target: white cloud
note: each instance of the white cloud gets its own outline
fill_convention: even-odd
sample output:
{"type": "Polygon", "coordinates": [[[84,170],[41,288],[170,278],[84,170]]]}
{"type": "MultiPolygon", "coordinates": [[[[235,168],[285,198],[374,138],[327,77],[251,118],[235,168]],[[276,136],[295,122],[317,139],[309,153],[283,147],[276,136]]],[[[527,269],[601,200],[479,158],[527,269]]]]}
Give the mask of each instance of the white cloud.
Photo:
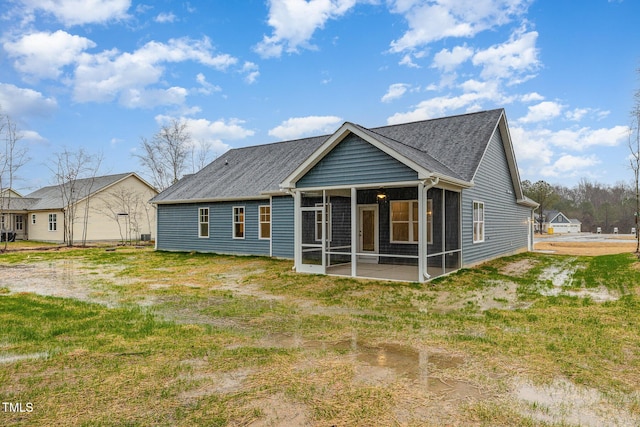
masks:
{"type": "Polygon", "coordinates": [[[47,98],[41,93],[31,89],[21,88],[11,84],[0,83],[0,107],[4,113],[8,114],[15,119],[25,116],[35,116],[46,117],[52,115],[57,108],[57,101],[53,98],[47,98]]]}
{"type": "Polygon", "coordinates": [[[171,12],[167,13],[161,13],[156,16],[154,20],[155,22],[160,23],[172,23],[177,21],[177,16],[171,12]]]}
{"type": "Polygon", "coordinates": [[[249,84],[255,83],[260,74],[258,70],[258,65],[250,61],[246,61],[242,68],[242,72],[246,74],[245,78],[245,82],[249,84]]]}
{"type": "Polygon", "coordinates": [[[175,119],[181,120],[187,124],[187,128],[194,144],[203,141],[210,142],[212,151],[218,153],[223,153],[231,147],[223,141],[227,140],[239,140],[254,135],[254,131],[243,127],[244,121],[239,119],[232,118],[227,120],[221,119],[214,121],[210,121],[206,119],[201,119],[187,118],[183,117],[179,118],[163,115],[159,115],[154,118],[159,125],[164,125],[175,119]]]}
{"type": "Polygon", "coordinates": [[[27,12],[32,11],[41,10],[54,16],[62,23],[67,26],[88,24],[93,23],[103,23],[114,20],[124,19],[128,17],[127,12],[131,5],[131,0],[22,0],[22,2],[27,8],[27,12]]]}
{"type": "Polygon", "coordinates": [[[196,77],[196,81],[202,86],[196,90],[201,94],[208,95],[214,92],[218,92],[222,90],[222,88],[216,85],[214,85],[208,82],[204,74],[198,73],[196,77]]]}
{"type": "Polygon", "coordinates": [[[173,87],[166,89],[140,89],[132,88],[122,91],[120,98],[120,103],[127,108],[150,108],[162,105],[179,105],[184,104],[188,93],[187,90],[181,87],[173,87]]]}
{"type": "Polygon", "coordinates": [[[3,46],[9,57],[15,58],[14,67],[21,72],[37,78],[58,78],[62,72],[62,67],[75,63],[82,52],[97,45],[87,38],[69,34],[61,29],[53,33],[39,32],[24,35],[14,41],[6,41],[3,46]]]}
{"type": "Polygon", "coordinates": [[[512,80],[508,83],[520,83],[534,76],[531,74],[540,67],[540,62],[538,58],[538,51],[536,44],[538,33],[534,31],[530,32],[523,32],[519,30],[510,36],[509,41],[478,52],[473,57],[472,61],[474,65],[482,67],[480,76],[485,79],[498,79],[512,80]]]}
{"type": "Polygon", "coordinates": [[[548,138],[552,131],[545,130],[531,130],[516,126],[510,126],[510,133],[518,161],[532,161],[534,165],[539,166],[549,165],[551,163],[554,153],[550,146],[548,138]]]}
{"type": "Polygon", "coordinates": [[[473,49],[466,46],[456,46],[451,50],[443,49],[434,56],[432,67],[440,69],[446,72],[450,72],[469,59],[473,54],[473,49]]]}
{"type": "Polygon", "coordinates": [[[582,176],[592,168],[601,162],[594,155],[586,156],[576,156],[565,154],[559,158],[552,164],[542,168],[539,173],[545,177],[564,177],[562,178],[582,176]]]}
{"type": "Polygon", "coordinates": [[[410,87],[410,85],[402,83],[397,83],[389,86],[387,93],[381,98],[381,102],[390,102],[394,100],[402,97],[407,91],[410,87]]]}
{"type": "Polygon", "coordinates": [[[550,143],[556,146],[577,151],[582,151],[596,146],[603,147],[612,147],[617,146],[626,142],[628,137],[629,128],[626,126],[616,126],[611,128],[592,129],[587,127],[576,129],[567,129],[552,133],[549,139],[550,143]]]}
{"type": "Polygon", "coordinates": [[[518,122],[523,123],[531,123],[536,122],[547,121],[556,118],[560,116],[564,107],[564,106],[556,102],[549,101],[545,101],[540,103],[533,106],[529,106],[527,115],[517,120],[518,122]]]}
{"type": "Polygon", "coordinates": [[[523,95],[520,100],[524,103],[541,101],[545,99],[544,96],[541,95],[536,92],[534,92],[523,95]]]}
{"type": "Polygon", "coordinates": [[[269,16],[268,23],[273,29],[273,33],[269,36],[265,35],[262,41],[257,44],[254,49],[260,55],[265,58],[282,56],[283,51],[288,53],[297,52],[299,48],[313,48],[309,41],[317,29],[322,28],[328,20],[339,18],[355,6],[357,0],[269,0],[269,16]]]}
{"type": "Polygon", "coordinates": [[[403,15],[407,22],[409,28],[401,38],[391,42],[391,51],[396,53],[412,50],[420,46],[449,37],[472,37],[482,31],[506,24],[524,13],[528,7],[530,0],[430,0],[426,1],[410,0],[395,0],[390,2],[391,11],[403,15]]]}
{"type": "Polygon", "coordinates": [[[343,121],[340,117],[332,116],[310,116],[306,117],[291,118],[285,121],[280,125],[268,131],[269,135],[282,139],[293,139],[317,133],[327,133],[335,131],[337,126],[343,121]]]}
{"type": "Polygon", "coordinates": [[[169,99],[163,100],[158,97],[159,92],[147,90],[147,86],[159,83],[165,71],[163,65],[167,63],[175,63],[187,61],[194,61],[222,71],[236,63],[237,59],[226,54],[213,54],[209,39],[197,40],[184,38],[169,40],[167,44],[152,41],[132,53],[121,53],[116,50],[105,51],[95,55],[81,54],[75,74],[74,99],[80,102],[107,102],[119,97],[122,103],[129,106],[136,105],[150,106],[175,103],[180,92],[172,88],[163,90],[169,99]],[[149,100],[141,100],[146,95],[151,95],[149,100]],[[153,105],[153,98],[157,103],[153,105]]]}
{"type": "Polygon", "coordinates": [[[457,96],[448,96],[436,97],[420,102],[412,111],[405,113],[397,113],[387,119],[387,124],[395,124],[428,119],[445,116],[453,111],[464,109],[467,112],[477,111],[482,109],[482,101],[490,101],[501,104],[511,103],[511,99],[506,97],[499,92],[498,82],[481,82],[474,80],[469,80],[460,85],[466,92],[457,96]]]}

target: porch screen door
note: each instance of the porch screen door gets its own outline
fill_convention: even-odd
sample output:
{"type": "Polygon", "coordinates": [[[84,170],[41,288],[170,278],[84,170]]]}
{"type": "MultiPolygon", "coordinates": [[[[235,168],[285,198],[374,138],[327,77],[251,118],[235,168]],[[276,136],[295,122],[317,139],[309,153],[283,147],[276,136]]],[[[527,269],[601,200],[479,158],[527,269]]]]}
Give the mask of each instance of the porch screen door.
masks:
{"type": "Polygon", "coordinates": [[[322,206],[316,206],[314,207],[305,207],[301,208],[301,248],[302,252],[301,267],[301,271],[309,273],[324,274],[324,268],[322,264],[323,254],[323,245],[322,226],[319,230],[317,219],[323,215],[323,210],[322,206]]]}

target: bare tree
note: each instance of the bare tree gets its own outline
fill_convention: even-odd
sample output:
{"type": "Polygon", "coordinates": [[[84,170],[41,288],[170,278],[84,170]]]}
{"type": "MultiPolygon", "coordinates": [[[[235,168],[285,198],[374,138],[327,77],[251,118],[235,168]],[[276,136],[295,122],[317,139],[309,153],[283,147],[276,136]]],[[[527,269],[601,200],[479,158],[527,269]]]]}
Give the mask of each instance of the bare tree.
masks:
{"type": "Polygon", "coordinates": [[[187,166],[187,161],[191,148],[191,136],[188,129],[187,123],[183,120],[173,119],[169,124],[163,125],[159,131],[150,140],[143,137],[141,140],[141,154],[134,155],[140,160],[141,165],[145,168],[152,178],[153,185],[161,191],[178,181],[184,173],[187,166]]]}
{"type": "Polygon", "coordinates": [[[630,162],[630,168],[632,169],[634,176],[635,204],[635,210],[634,214],[635,218],[636,242],[636,253],[640,253],[640,230],[639,226],[640,206],[640,89],[635,94],[635,104],[631,114],[632,116],[632,125],[629,133],[628,146],[631,154],[629,158],[630,162]]]}
{"type": "MultiPolygon", "coordinates": [[[[64,240],[68,246],[73,246],[74,242],[74,232],[76,219],[78,214],[77,209],[79,201],[86,198],[86,205],[90,203],[89,199],[100,162],[101,157],[91,155],[81,148],[76,151],[72,151],[65,149],[61,152],[55,154],[56,164],[56,169],[53,170],[56,183],[59,189],[62,203],[64,220],[64,240]]],[[[87,225],[85,221],[83,231],[83,245],[85,242],[87,225]]],[[[85,212],[84,219],[88,220],[88,212],[85,212]]]]}
{"type": "Polygon", "coordinates": [[[148,196],[140,192],[124,187],[119,187],[103,195],[99,196],[99,203],[93,209],[113,219],[117,224],[121,239],[122,245],[136,243],[140,235],[141,227],[141,221],[146,220],[149,231],[151,227],[149,215],[149,207],[147,202],[148,196]]]}
{"type": "Polygon", "coordinates": [[[9,115],[4,114],[0,110],[0,135],[2,151],[0,153],[0,218],[2,218],[2,232],[4,235],[4,244],[3,251],[7,250],[9,235],[5,227],[6,212],[11,211],[11,200],[14,182],[17,177],[18,170],[28,161],[27,152],[27,148],[20,145],[22,138],[22,134],[18,129],[16,124],[9,115]]]}
{"type": "Polygon", "coordinates": [[[213,144],[208,140],[200,140],[197,144],[193,144],[190,151],[191,151],[192,173],[195,173],[199,171],[209,164],[214,158],[211,151],[213,144]]]}

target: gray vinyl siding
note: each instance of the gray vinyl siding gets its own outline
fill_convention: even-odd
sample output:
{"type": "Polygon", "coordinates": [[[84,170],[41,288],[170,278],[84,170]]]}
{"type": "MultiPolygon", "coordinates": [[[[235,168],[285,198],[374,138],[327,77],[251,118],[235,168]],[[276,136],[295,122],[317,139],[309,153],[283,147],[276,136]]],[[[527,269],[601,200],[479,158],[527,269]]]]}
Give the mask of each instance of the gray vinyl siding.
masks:
{"type": "Polygon", "coordinates": [[[273,197],[271,202],[272,236],[272,256],[276,257],[294,259],[294,201],[292,197],[287,196],[285,197],[273,197]]]}
{"type": "Polygon", "coordinates": [[[417,172],[352,133],[342,141],[304,176],[295,184],[299,188],[306,188],[337,185],[343,185],[416,180],[418,176],[417,172]]]}
{"type": "Polygon", "coordinates": [[[516,203],[515,192],[500,134],[496,129],[474,179],[475,187],[462,191],[463,265],[467,266],[527,249],[528,245],[528,221],[532,210],[516,203]],[[485,225],[485,242],[473,243],[473,201],[484,203],[485,225]]]}
{"type": "Polygon", "coordinates": [[[259,206],[268,205],[269,200],[252,201],[182,204],[171,205],[159,204],[157,212],[158,218],[158,227],[157,246],[158,250],[211,252],[225,254],[254,255],[270,255],[270,239],[259,239],[259,206]],[[245,239],[233,239],[233,210],[234,206],[245,206],[245,239]],[[209,238],[198,238],[198,208],[209,207],[209,238]]]}

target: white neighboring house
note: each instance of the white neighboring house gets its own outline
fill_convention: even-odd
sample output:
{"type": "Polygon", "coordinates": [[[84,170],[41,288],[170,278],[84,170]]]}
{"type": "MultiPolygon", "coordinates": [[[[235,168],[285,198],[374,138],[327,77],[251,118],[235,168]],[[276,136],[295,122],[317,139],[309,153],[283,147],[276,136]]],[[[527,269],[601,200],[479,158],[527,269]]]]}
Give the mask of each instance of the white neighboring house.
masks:
{"type": "Polygon", "coordinates": [[[543,232],[548,233],[552,232],[554,234],[581,233],[581,222],[577,219],[571,219],[559,211],[544,211],[544,216],[545,220],[543,223],[543,232]]]}
{"type": "Polygon", "coordinates": [[[73,223],[73,242],[81,242],[86,228],[86,240],[90,241],[131,239],[138,240],[143,235],[153,238],[155,231],[155,207],[147,202],[158,194],[157,190],[133,172],[120,174],[81,179],[76,180],[73,184],[66,182],[63,186],[55,185],[41,188],[23,197],[18,193],[12,191],[11,196],[2,198],[2,225],[6,231],[15,232],[17,239],[65,243],[67,239],[65,231],[73,223]],[[67,202],[70,196],[72,186],[74,195],[72,204],[67,202]],[[74,209],[74,219],[70,222],[68,212],[74,209]]]}

